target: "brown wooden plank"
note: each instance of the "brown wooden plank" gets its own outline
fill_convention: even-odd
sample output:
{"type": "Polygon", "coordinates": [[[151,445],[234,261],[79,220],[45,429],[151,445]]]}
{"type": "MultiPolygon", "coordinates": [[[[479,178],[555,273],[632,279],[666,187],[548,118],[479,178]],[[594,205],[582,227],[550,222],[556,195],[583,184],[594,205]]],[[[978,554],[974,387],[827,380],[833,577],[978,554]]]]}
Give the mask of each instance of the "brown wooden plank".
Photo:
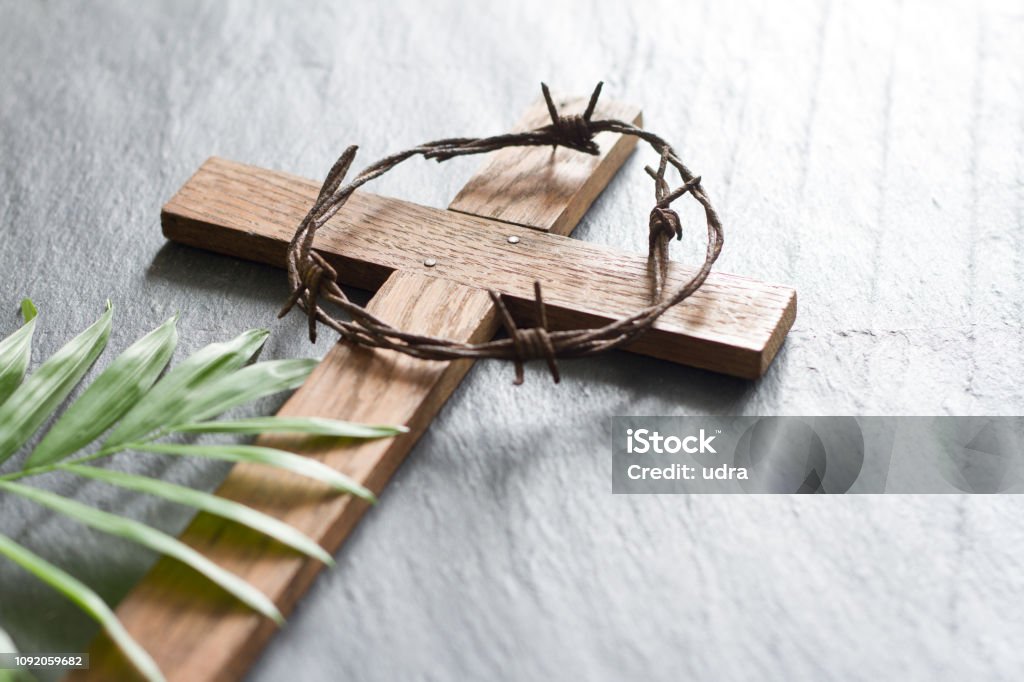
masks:
{"type": "MultiPolygon", "coordinates": [[[[598,156],[592,156],[561,148],[554,151],[549,147],[509,148],[489,154],[479,170],[451,202],[448,209],[563,235],[570,233],[637,144],[637,138],[606,132],[594,136],[602,151],[598,156]]],[[[594,115],[596,119],[616,119],[642,125],[642,114],[638,107],[610,100],[600,100],[594,115]]],[[[551,123],[543,98],[538,98],[515,127],[514,131],[530,130],[551,123]]],[[[560,111],[567,113],[583,113],[588,98],[555,99],[560,111]]]]}
{"type": "MultiPolygon", "coordinates": [[[[342,282],[364,288],[376,288],[395,270],[426,271],[425,258],[437,261],[428,272],[479,288],[493,287],[505,294],[515,315],[528,319],[532,306],[534,279],[541,279],[553,329],[594,326],[633,312],[650,302],[647,254],[630,254],[552,234],[359,192],[318,235],[317,249],[337,267],[342,282]],[[511,234],[521,238],[516,245],[506,241],[511,234]]],[[[168,239],[222,253],[282,266],[287,242],[317,193],[317,182],[215,158],[207,161],[164,208],[162,221],[168,239]]],[[[792,288],[715,272],[692,298],[665,314],[654,329],[630,347],[631,351],[746,378],[756,378],[765,372],[796,316],[796,294],[792,288]]],[[[668,277],[673,286],[691,275],[692,268],[673,262],[668,277]]]]}
{"type": "MultiPolygon", "coordinates": [[[[367,423],[403,423],[411,432],[397,438],[328,446],[280,438],[259,438],[258,443],[310,455],[347,474],[378,494],[469,368],[472,361],[436,362],[419,360],[391,351],[374,351],[338,343],[306,382],[282,407],[280,415],[321,416],[367,423]]],[[[275,629],[272,622],[252,612],[178,562],[163,558],[117,609],[118,616],[137,640],[151,653],[169,680],[194,681],[237,679],[245,672],[275,629]]],[[[333,551],[337,549],[369,505],[353,497],[337,494],[309,480],[257,465],[236,465],[217,494],[279,517],[333,551]]],[[[394,273],[372,300],[368,308],[383,319],[420,333],[445,335],[473,342],[488,340],[496,332],[493,305],[484,291],[447,280],[414,273],[394,273]]],[[[268,594],[286,614],[323,566],[235,524],[201,513],[184,533],[182,540],[268,594]]],[[[120,680],[131,674],[121,656],[104,639],[91,650],[91,669],[73,674],[73,680],[120,680]]]]}

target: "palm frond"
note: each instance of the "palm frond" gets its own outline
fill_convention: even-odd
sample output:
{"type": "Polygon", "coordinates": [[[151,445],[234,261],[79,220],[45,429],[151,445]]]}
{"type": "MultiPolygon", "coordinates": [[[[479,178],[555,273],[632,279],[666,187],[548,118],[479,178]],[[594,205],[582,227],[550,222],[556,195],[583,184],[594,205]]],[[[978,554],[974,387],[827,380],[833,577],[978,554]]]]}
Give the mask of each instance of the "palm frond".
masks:
{"type": "MultiPolygon", "coordinates": [[[[0,343],[0,464],[17,454],[45,423],[57,417],[19,470],[0,475],[0,494],[17,495],[95,529],[125,539],[184,562],[253,609],[280,623],[282,614],[266,595],[170,535],[130,518],[94,508],[21,481],[45,473],[79,476],[177,503],[239,523],[327,565],[333,560],[315,541],[282,521],[230,500],[165,481],[85,464],[129,450],[161,454],[256,464],[273,467],[317,480],[340,492],[375,501],[373,493],[354,480],[316,460],[273,448],[241,444],[184,444],[160,440],[175,434],[236,434],[287,433],[317,437],[360,439],[391,437],[407,430],[400,426],[364,425],[319,418],[273,417],[212,421],[217,416],[254,400],[300,386],[316,364],[314,360],[278,360],[247,365],[269,336],[266,330],[250,330],[229,341],[204,347],[163,375],[177,344],[176,316],[125,349],[59,417],[59,407],[103,351],[110,334],[113,312],[110,306],[95,323],[54,354],[26,378],[37,317],[35,307],[26,299],[22,306],[25,324],[0,343]]],[[[66,596],[96,620],[149,681],[163,678],[152,660],[126,632],[107,605],[83,583],[7,537],[0,534],[0,553],[66,596]]],[[[0,629],[0,649],[6,644],[0,629]]]]}
{"type": "Polygon", "coordinates": [[[262,446],[238,444],[219,445],[192,445],[172,443],[144,443],[134,446],[137,450],[155,453],[205,458],[233,462],[248,462],[271,466],[323,482],[338,491],[352,494],[372,502],[377,501],[372,492],[349,477],[314,459],[297,455],[289,452],[262,446]]]}
{"type": "Polygon", "coordinates": [[[113,310],[109,304],[106,312],[91,326],[59,350],[20,385],[0,408],[0,464],[12,456],[38,429],[70,393],[103,350],[109,335],[113,310]]]}
{"type": "Polygon", "coordinates": [[[0,406],[4,403],[21,383],[29,363],[32,338],[35,326],[36,308],[28,298],[22,302],[22,308],[25,324],[16,332],[0,342],[0,406]]]}
{"type": "Polygon", "coordinates": [[[151,682],[163,681],[164,677],[148,653],[129,635],[115,615],[98,594],[76,578],[0,533],[0,555],[5,556],[72,601],[91,617],[98,622],[138,670],[151,682]]]}
{"type": "Polygon", "coordinates": [[[212,344],[202,349],[168,372],[117,425],[104,443],[105,447],[113,447],[145,437],[162,426],[188,418],[191,399],[196,391],[241,368],[262,346],[269,334],[267,330],[258,329],[245,332],[231,341],[212,344]]]}
{"type": "Polygon", "coordinates": [[[177,344],[176,317],[171,319],[133,344],[111,363],[107,368],[64,413],[39,444],[27,460],[26,467],[46,465],[61,459],[88,445],[126,413],[153,385],[170,360],[177,344]]]}
{"type": "Polygon", "coordinates": [[[212,494],[149,477],[86,465],[66,464],[60,468],[76,475],[97,480],[126,489],[148,494],[234,521],[275,539],[279,542],[328,565],[334,565],[334,559],[311,538],[280,520],[239,503],[212,494]]]}
{"type": "Polygon", "coordinates": [[[283,623],[283,617],[270,599],[240,578],[215,564],[194,549],[171,536],[135,520],[97,509],[51,492],[23,484],[7,481],[0,481],[0,491],[5,491],[28,499],[102,532],[132,541],[156,552],[170,556],[191,567],[253,609],[279,623],[283,623]]]}
{"type": "Polygon", "coordinates": [[[369,425],[312,417],[263,417],[228,421],[188,423],[170,427],[170,432],[181,433],[231,433],[240,434],[289,433],[342,438],[377,438],[397,435],[406,431],[404,427],[381,425],[369,425]]]}
{"type": "Polygon", "coordinates": [[[216,417],[233,408],[252,402],[265,396],[296,388],[306,379],[318,363],[311,359],[289,359],[263,362],[248,366],[200,388],[191,394],[187,407],[175,416],[176,421],[200,421],[216,417]]]}

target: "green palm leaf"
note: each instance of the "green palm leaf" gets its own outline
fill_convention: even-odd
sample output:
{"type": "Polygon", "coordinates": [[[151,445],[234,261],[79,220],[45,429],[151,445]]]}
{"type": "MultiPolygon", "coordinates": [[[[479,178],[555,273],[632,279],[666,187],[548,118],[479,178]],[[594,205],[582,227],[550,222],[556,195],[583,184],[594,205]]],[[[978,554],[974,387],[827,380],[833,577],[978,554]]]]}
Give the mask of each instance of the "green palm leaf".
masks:
{"type": "Polygon", "coordinates": [[[341,492],[347,492],[372,502],[377,500],[371,491],[344,474],[314,459],[271,448],[251,445],[186,445],[169,443],[135,444],[134,449],[155,453],[205,458],[233,462],[249,462],[277,467],[322,482],[341,492]]]}
{"type": "Polygon", "coordinates": [[[248,434],[273,433],[293,433],[320,436],[371,439],[392,436],[407,432],[407,428],[403,426],[369,425],[312,417],[262,417],[219,422],[210,422],[188,423],[170,427],[169,431],[183,433],[225,433],[248,434]]]}
{"type": "Polygon", "coordinates": [[[107,311],[90,327],[58,351],[21,384],[0,408],[0,463],[6,460],[25,443],[68,395],[103,350],[110,332],[112,309],[108,304],[107,311]]]}
{"type": "MultiPolygon", "coordinates": [[[[350,478],[314,459],[271,448],[249,445],[188,445],[153,442],[169,433],[254,434],[276,432],[335,438],[382,438],[405,432],[405,427],[365,425],[317,418],[285,417],[208,421],[227,410],[299,385],[315,367],[313,360],[279,360],[244,366],[261,347],[267,336],[266,330],[251,330],[228,342],[212,344],[200,350],[158,379],[178,343],[175,317],[129,347],[111,363],[54,424],[20,470],[0,475],[0,494],[19,495],[91,527],[182,561],[257,611],[280,623],[282,615],[266,595],[173,537],[137,521],[94,508],[39,488],[13,482],[45,473],[73,474],[162,498],[237,522],[325,563],[333,563],[330,555],[312,539],[281,521],[236,502],[156,479],[82,464],[130,449],[159,453],[267,465],[315,479],[341,491],[375,502],[372,492],[350,478]],[[109,437],[100,449],[87,455],[80,452],[109,430],[109,437]]],[[[111,328],[112,308],[25,379],[36,321],[34,306],[26,299],[22,306],[26,324],[0,343],[0,463],[13,456],[58,409],[105,347],[111,328]]],[[[83,583],[0,534],[0,553],[71,599],[104,627],[113,641],[149,680],[163,679],[153,661],[128,634],[104,602],[83,583]]],[[[0,671],[0,682],[8,682],[16,672],[0,671]]],[[[0,629],[0,649],[10,645],[0,629]]]]}
{"type": "Polygon", "coordinates": [[[28,298],[22,301],[22,308],[25,324],[16,332],[0,342],[0,406],[4,403],[21,383],[30,361],[31,344],[37,312],[35,307],[28,298]]]}
{"type": "Polygon", "coordinates": [[[334,565],[333,558],[312,539],[280,520],[236,502],[211,494],[148,477],[90,466],[67,464],[60,468],[77,475],[101,481],[113,485],[152,495],[201,510],[233,521],[253,529],[328,565],[334,565]]]}
{"type": "Polygon", "coordinates": [[[313,359],[290,359],[262,362],[248,366],[221,378],[203,385],[193,392],[188,402],[175,416],[177,422],[206,420],[221,414],[232,408],[249,403],[262,397],[298,387],[309,375],[317,364],[313,359]]]}
{"type": "Polygon", "coordinates": [[[180,420],[179,415],[187,410],[196,389],[231,373],[238,369],[254,355],[264,343],[269,333],[265,330],[250,330],[230,341],[206,346],[169,372],[153,388],[136,407],[129,412],[106,440],[105,447],[113,447],[144,437],[159,428],[180,420]]]}
{"type": "Polygon", "coordinates": [[[0,489],[28,499],[74,519],[97,530],[132,541],[156,552],[170,556],[188,565],[230,593],[248,606],[278,623],[283,623],[283,617],[270,599],[242,579],[220,567],[192,548],[173,537],[137,521],[94,508],[45,490],[7,481],[0,481],[0,489]]]}
{"type": "Polygon", "coordinates": [[[77,579],[1,534],[0,535],[0,553],[8,558],[71,600],[101,625],[110,637],[141,673],[151,682],[163,681],[164,677],[152,659],[125,630],[113,612],[95,592],[77,579]]]}
{"type": "Polygon", "coordinates": [[[132,345],[110,364],[107,368],[69,408],[50,430],[27,460],[25,467],[45,465],[59,460],[89,444],[134,406],[152,386],[169,361],[177,343],[176,320],[175,316],[132,345]]]}

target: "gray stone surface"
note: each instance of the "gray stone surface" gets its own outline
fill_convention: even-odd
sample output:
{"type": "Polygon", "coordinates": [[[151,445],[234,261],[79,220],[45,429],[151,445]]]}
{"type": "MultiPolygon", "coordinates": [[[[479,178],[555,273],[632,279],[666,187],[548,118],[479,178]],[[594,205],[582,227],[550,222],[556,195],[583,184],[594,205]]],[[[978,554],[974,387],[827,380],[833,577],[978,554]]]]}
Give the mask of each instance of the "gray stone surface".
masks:
{"type": "MultiPolygon", "coordinates": [[[[176,311],[183,312],[180,354],[260,324],[274,329],[264,357],[320,356],[328,346],[308,347],[299,318],[273,319],[287,288],[279,271],[166,244],[159,233],[159,207],[208,155],[216,155],[318,177],[346,144],[360,143],[364,161],[427,138],[503,130],[535,95],[541,78],[563,91],[585,92],[601,78],[609,95],[644,105],[647,124],[669,138],[703,179],[726,221],[727,243],[719,269],[795,285],[801,294],[798,322],[769,375],[755,384],[622,354],[565,364],[559,387],[533,366],[523,387],[512,390],[510,366],[480,362],[359,528],[255,667],[251,680],[406,679],[1012,679],[1022,667],[1024,535],[1018,497],[859,497],[855,498],[611,496],[606,438],[609,416],[620,414],[1019,414],[1024,407],[1023,353],[1024,14],[1019,3],[628,2],[397,3],[8,2],[0,10],[0,332],[14,329],[19,297],[32,296],[42,309],[36,361],[89,323],[110,297],[118,311],[110,348],[117,350],[176,311]]],[[[154,557],[7,498],[0,498],[0,527],[118,599],[154,557]]],[[[79,650],[93,635],[92,625],[63,600],[1,561],[0,620],[26,650],[79,650]]],[[[576,235],[642,251],[650,189],[638,154],[598,201],[576,235]]],[[[443,207],[476,166],[472,159],[445,166],[417,162],[377,183],[375,190],[443,207]]],[[[176,531],[188,516],[179,509],[89,483],[54,480],[46,485],[176,531]]],[[[117,465],[212,489],[224,470],[128,456],[117,465]]],[[[695,227],[675,257],[694,259],[699,249],[695,227]]]]}

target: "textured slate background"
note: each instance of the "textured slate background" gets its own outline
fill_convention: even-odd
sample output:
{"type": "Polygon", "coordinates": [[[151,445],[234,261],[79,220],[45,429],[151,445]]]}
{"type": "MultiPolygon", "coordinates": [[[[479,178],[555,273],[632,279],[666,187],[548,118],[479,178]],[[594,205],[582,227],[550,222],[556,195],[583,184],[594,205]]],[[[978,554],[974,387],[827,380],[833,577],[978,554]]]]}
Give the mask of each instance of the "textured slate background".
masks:
{"type": "MultiPolygon", "coordinates": [[[[359,528],[254,669],[250,679],[617,679],[644,675],[651,679],[1008,679],[1021,669],[1024,533],[1016,497],[613,497],[609,491],[607,417],[618,414],[1019,414],[1024,407],[1022,343],[1024,175],[1024,10],[1019,3],[635,2],[395,3],[10,2],[0,3],[0,332],[15,329],[19,297],[31,295],[42,309],[36,361],[95,319],[109,297],[118,309],[110,349],[119,349],[179,309],[183,314],[180,354],[260,324],[275,330],[263,357],[322,355],[327,343],[309,348],[297,317],[274,321],[286,284],[278,271],[163,243],[158,208],[204,159],[212,154],[317,177],[347,143],[360,143],[364,161],[428,138],[504,130],[535,95],[541,78],[561,91],[586,92],[601,78],[611,96],[643,104],[647,123],[674,142],[716,201],[728,231],[720,269],[795,285],[801,294],[798,322],[769,375],[754,384],[622,354],[566,364],[558,388],[533,367],[524,386],[512,391],[510,366],[480,362],[359,528]]],[[[119,599],[154,557],[7,498],[0,499],[1,528],[119,599]]],[[[78,650],[92,637],[93,627],[68,604],[5,562],[0,565],[0,620],[26,650],[78,650]]],[[[596,204],[576,236],[642,251],[650,189],[638,154],[596,204]]],[[[472,160],[445,165],[414,164],[376,184],[376,191],[443,207],[476,167],[472,160]]],[[[187,521],[186,511],[89,484],[52,480],[46,485],[176,531],[187,521]]],[[[129,456],[116,464],[212,489],[223,470],[129,456]]]]}

